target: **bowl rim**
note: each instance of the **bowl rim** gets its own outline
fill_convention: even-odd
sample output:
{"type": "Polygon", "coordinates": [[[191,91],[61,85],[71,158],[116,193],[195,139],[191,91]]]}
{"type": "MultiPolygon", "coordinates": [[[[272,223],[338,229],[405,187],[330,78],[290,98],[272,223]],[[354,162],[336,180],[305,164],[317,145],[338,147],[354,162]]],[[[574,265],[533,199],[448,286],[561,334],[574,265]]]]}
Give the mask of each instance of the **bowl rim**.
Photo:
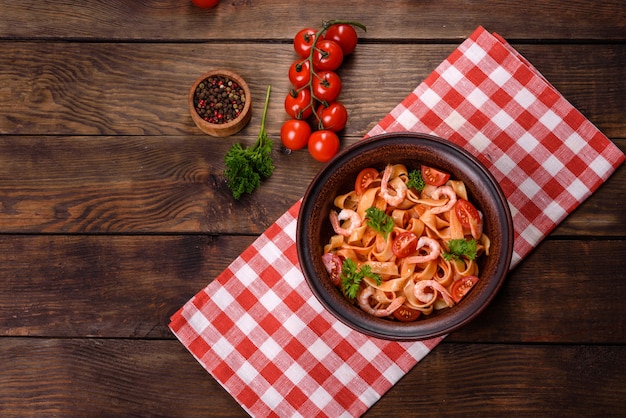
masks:
{"type": "Polygon", "coordinates": [[[251,119],[251,104],[252,100],[249,86],[243,77],[231,70],[219,68],[208,71],[196,78],[188,93],[188,105],[191,116],[196,126],[209,135],[218,136],[227,136],[232,135],[240,131],[251,119]],[[243,110],[236,118],[229,122],[220,124],[211,123],[201,118],[196,111],[194,104],[194,95],[197,88],[200,83],[211,76],[224,76],[238,83],[243,89],[246,95],[246,99],[243,110]]]}
{"type": "Polygon", "coordinates": [[[505,194],[493,175],[476,157],[460,146],[450,141],[433,135],[413,132],[394,132],[380,134],[363,139],[343,150],[324,166],[314,177],[307,188],[300,206],[296,231],[297,256],[304,278],[312,292],[325,309],[342,322],[352,328],[367,335],[388,340],[410,341],[423,340],[445,335],[462,327],[474,319],[489,305],[500,289],[508,273],[513,253],[513,223],[510,209],[505,194]],[[317,279],[312,264],[299,261],[309,259],[317,252],[307,239],[307,222],[301,222],[300,219],[311,219],[313,205],[308,204],[322,188],[324,182],[329,179],[337,167],[350,160],[353,155],[363,150],[393,144],[423,144],[445,149],[457,158],[464,160],[475,169],[478,176],[488,182],[497,197],[495,204],[500,214],[497,221],[500,225],[502,246],[499,253],[500,262],[496,263],[496,268],[488,284],[488,290],[477,303],[456,306],[456,312],[460,313],[444,320],[429,321],[425,320],[408,323],[402,323],[374,317],[367,318],[367,326],[361,324],[364,313],[357,308],[341,311],[333,302],[334,295],[329,295],[323,282],[317,279]]]}

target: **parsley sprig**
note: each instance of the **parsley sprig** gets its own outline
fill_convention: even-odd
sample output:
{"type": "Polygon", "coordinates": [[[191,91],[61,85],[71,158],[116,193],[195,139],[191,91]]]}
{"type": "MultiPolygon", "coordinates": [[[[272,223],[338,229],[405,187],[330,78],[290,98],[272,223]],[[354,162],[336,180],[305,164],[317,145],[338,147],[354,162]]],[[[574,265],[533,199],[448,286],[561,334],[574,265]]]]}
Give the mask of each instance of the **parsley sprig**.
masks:
{"type": "Polygon", "coordinates": [[[379,233],[386,239],[391,231],[393,230],[394,224],[393,219],[383,211],[375,207],[369,207],[365,212],[366,217],[367,221],[367,225],[379,233]]]}
{"type": "Polygon", "coordinates": [[[260,186],[261,180],[267,179],[273,173],[274,167],[271,155],[273,141],[269,138],[265,129],[265,121],[270,95],[270,86],[268,86],[259,135],[257,140],[253,146],[248,148],[243,148],[241,144],[237,143],[232,146],[225,156],[224,161],[227,168],[224,173],[234,198],[239,199],[243,193],[252,193],[256,188],[260,186]]]}
{"type": "Polygon", "coordinates": [[[357,297],[361,282],[363,278],[368,277],[375,280],[377,284],[381,284],[381,279],[379,275],[372,272],[370,265],[362,265],[360,269],[358,269],[355,261],[348,258],[344,260],[342,267],[341,280],[341,286],[343,291],[346,296],[352,299],[357,297]]]}
{"type": "Polygon", "coordinates": [[[445,251],[442,255],[445,260],[449,261],[453,259],[457,260],[461,260],[462,257],[466,257],[470,260],[475,260],[477,253],[477,241],[474,239],[467,240],[465,239],[453,239],[448,242],[449,251],[445,251]]]}
{"type": "Polygon", "coordinates": [[[415,189],[420,192],[423,190],[426,184],[424,180],[420,170],[411,170],[413,171],[409,172],[408,177],[407,187],[415,189]]]}

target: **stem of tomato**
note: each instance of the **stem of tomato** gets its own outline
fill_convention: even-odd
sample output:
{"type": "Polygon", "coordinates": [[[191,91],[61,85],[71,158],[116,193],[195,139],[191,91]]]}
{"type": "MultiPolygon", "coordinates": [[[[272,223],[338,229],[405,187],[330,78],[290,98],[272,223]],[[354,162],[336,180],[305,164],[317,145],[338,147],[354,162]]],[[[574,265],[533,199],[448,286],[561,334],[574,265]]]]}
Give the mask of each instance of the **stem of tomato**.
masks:
{"type": "Polygon", "coordinates": [[[331,20],[327,21],[323,21],[320,29],[315,33],[314,42],[310,50],[309,57],[305,59],[309,61],[310,67],[310,73],[309,82],[301,89],[309,88],[311,93],[311,99],[310,103],[307,107],[311,107],[318,122],[318,129],[323,129],[322,119],[318,114],[314,104],[317,101],[327,107],[328,103],[316,97],[313,90],[313,78],[314,76],[321,80],[321,77],[314,71],[313,58],[315,51],[319,49],[316,47],[317,41],[321,35],[322,35],[327,31],[330,26],[337,24],[347,24],[358,27],[364,31],[366,31],[366,26],[359,22],[342,20],[331,20]]]}

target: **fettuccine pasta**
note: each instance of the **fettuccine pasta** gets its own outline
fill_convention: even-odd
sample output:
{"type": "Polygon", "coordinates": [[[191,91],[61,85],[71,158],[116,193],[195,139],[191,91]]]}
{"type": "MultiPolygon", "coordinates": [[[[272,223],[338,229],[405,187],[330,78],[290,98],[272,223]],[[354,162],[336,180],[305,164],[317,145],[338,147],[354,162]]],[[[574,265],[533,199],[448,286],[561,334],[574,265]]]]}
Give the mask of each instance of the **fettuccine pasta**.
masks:
{"type": "Polygon", "coordinates": [[[402,164],[389,164],[382,172],[372,168],[362,170],[355,182],[355,189],[335,197],[334,204],[337,209],[328,214],[335,233],[324,247],[323,262],[333,282],[346,296],[365,311],[375,316],[404,321],[411,321],[437,310],[451,307],[458,303],[478,280],[479,270],[477,262],[478,257],[489,254],[490,239],[483,233],[482,214],[469,202],[464,182],[450,178],[449,174],[427,166],[418,167],[410,172],[402,164]]]}

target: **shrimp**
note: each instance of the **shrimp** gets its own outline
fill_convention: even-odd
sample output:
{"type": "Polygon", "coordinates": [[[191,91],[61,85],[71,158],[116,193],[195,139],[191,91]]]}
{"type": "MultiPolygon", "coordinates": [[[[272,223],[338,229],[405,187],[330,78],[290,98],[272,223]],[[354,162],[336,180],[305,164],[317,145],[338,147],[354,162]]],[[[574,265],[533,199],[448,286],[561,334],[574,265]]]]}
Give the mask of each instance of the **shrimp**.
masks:
{"type": "Polygon", "coordinates": [[[381,303],[377,302],[374,307],[370,305],[370,299],[374,293],[374,287],[368,286],[358,295],[358,303],[361,308],[366,312],[374,316],[379,317],[383,317],[387,316],[392,315],[394,311],[401,307],[405,300],[405,296],[400,296],[393,299],[389,305],[385,308],[380,308],[381,303]]]}
{"type": "Polygon", "coordinates": [[[454,302],[449,292],[441,284],[434,280],[421,280],[416,283],[414,287],[414,294],[417,299],[421,302],[425,304],[432,302],[437,296],[437,292],[442,296],[446,304],[450,307],[454,305],[454,302]],[[426,292],[426,288],[431,288],[434,292],[426,292]]]}
{"type": "Polygon", "coordinates": [[[396,186],[395,190],[395,194],[391,195],[388,188],[389,184],[389,180],[392,173],[392,165],[387,165],[384,171],[383,176],[381,181],[380,190],[381,197],[391,206],[399,206],[404,200],[406,196],[408,189],[404,181],[399,181],[394,184],[396,186]]]}
{"type": "Polygon", "coordinates": [[[428,247],[429,251],[428,255],[416,255],[407,257],[405,260],[406,263],[416,264],[417,263],[423,263],[437,259],[441,253],[441,248],[439,243],[435,239],[425,236],[421,236],[418,241],[416,250],[424,247],[428,247]]]}
{"type": "Polygon", "coordinates": [[[342,267],[342,259],[338,255],[331,253],[325,253],[322,257],[322,261],[324,266],[328,273],[332,283],[336,286],[339,286],[341,281],[342,267]]]}
{"type": "Polygon", "coordinates": [[[431,197],[434,199],[441,199],[442,195],[448,197],[448,202],[442,206],[434,207],[430,209],[433,214],[437,214],[447,212],[453,208],[457,201],[457,197],[456,193],[452,187],[448,186],[440,186],[432,192],[431,197]]]}
{"type": "Polygon", "coordinates": [[[354,231],[354,230],[362,225],[362,220],[358,213],[353,210],[347,209],[342,209],[338,215],[336,211],[331,211],[329,217],[335,233],[345,236],[350,236],[354,231]],[[350,224],[347,229],[341,226],[340,221],[344,221],[346,220],[350,220],[350,224]]]}

